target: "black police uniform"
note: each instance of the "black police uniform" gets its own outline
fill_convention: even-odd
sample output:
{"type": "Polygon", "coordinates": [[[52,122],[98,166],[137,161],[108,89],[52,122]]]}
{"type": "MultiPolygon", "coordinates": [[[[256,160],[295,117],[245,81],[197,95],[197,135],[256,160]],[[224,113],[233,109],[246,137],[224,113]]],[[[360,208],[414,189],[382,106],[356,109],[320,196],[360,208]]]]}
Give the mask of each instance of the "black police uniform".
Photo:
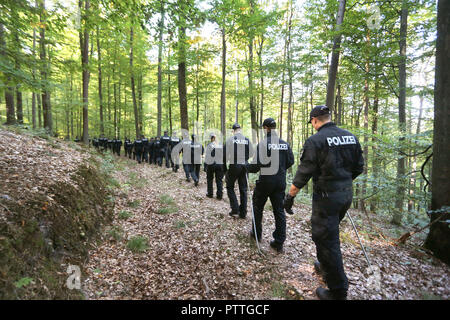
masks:
{"type": "Polygon", "coordinates": [[[266,137],[258,144],[256,154],[253,163],[248,166],[249,172],[255,173],[261,170],[260,175],[256,183],[253,195],[253,207],[255,219],[255,225],[258,239],[261,239],[262,233],[262,219],[264,207],[268,197],[272,205],[275,221],[275,229],[273,235],[275,246],[281,249],[286,239],[286,220],[283,203],[286,187],[286,172],[294,163],[294,155],[288,143],[280,139],[275,132],[272,131],[267,133],[266,137]],[[278,167],[271,169],[271,165],[278,167]],[[268,169],[268,173],[263,171],[268,169]]]}
{"type": "Polygon", "coordinates": [[[191,147],[192,141],[188,138],[186,137],[180,142],[181,144],[180,152],[182,153],[182,163],[186,178],[187,181],[190,181],[190,164],[192,163],[191,158],[191,147]]]}
{"type": "Polygon", "coordinates": [[[155,164],[159,164],[157,165],[162,166],[161,148],[161,145],[160,138],[157,138],[154,143],[155,160],[155,164]]]}
{"type": "Polygon", "coordinates": [[[226,172],[225,178],[227,194],[230,201],[230,205],[232,210],[230,214],[235,215],[239,214],[240,218],[245,218],[247,213],[247,180],[246,176],[247,172],[246,168],[246,164],[248,164],[248,159],[253,156],[253,148],[251,143],[248,138],[247,138],[240,133],[238,133],[228,139],[224,147],[224,169],[226,172]],[[240,196],[240,206],[239,204],[234,190],[234,186],[237,179],[238,183],[240,196]],[[228,170],[226,165],[227,161],[230,162],[228,170]]]}
{"type": "Polygon", "coordinates": [[[143,144],[141,139],[138,139],[134,141],[134,151],[136,156],[136,160],[140,163],[142,162],[143,144]]]}
{"type": "Polygon", "coordinates": [[[326,276],[326,282],[331,292],[345,296],[348,288],[348,280],[344,271],[339,236],[339,223],[344,217],[352,202],[352,180],[363,172],[364,162],[361,147],[357,139],[352,133],[337,127],[335,123],[329,122],[319,128],[318,132],[307,139],[304,145],[298,168],[293,182],[294,186],[300,189],[312,178],[313,179],[312,224],[312,238],[316,245],[317,257],[326,276]]]}
{"type": "Polygon", "coordinates": [[[191,145],[191,164],[189,165],[189,169],[190,175],[197,186],[200,176],[201,161],[201,158],[204,153],[204,149],[203,145],[198,142],[194,140],[192,140],[191,145]]]}
{"type": "Polygon", "coordinates": [[[120,139],[116,139],[115,144],[115,150],[118,156],[120,156],[121,148],[122,144],[122,140],[120,139]]]}
{"type": "Polygon", "coordinates": [[[149,163],[152,164],[154,163],[154,138],[152,137],[149,142],[149,163]]]}
{"type": "Polygon", "coordinates": [[[223,145],[219,144],[214,141],[208,144],[206,150],[205,161],[207,181],[207,196],[212,198],[213,194],[213,182],[215,176],[217,192],[216,193],[217,198],[220,199],[223,197],[223,178],[224,174],[223,169],[223,145]]]}
{"type": "Polygon", "coordinates": [[[99,142],[97,138],[94,138],[93,141],[93,146],[96,147],[94,148],[98,150],[99,144],[99,142]]]}
{"type": "Polygon", "coordinates": [[[142,138],[143,149],[142,156],[142,161],[147,162],[148,164],[149,160],[149,143],[148,139],[144,137],[145,138],[142,138]]]}
{"type": "Polygon", "coordinates": [[[180,144],[180,140],[178,137],[174,136],[172,136],[170,140],[169,149],[169,157],[172,169],[175,172],[177,172],[179,168],[178,159],[172,159],[172,151],[179,142],[180,144]]]}
{"type": "Polygon", "coordinates": [[[132,154],[133,144],[129,139],[126,139],[125,142],[125,156],[129,155],[128,156],[130,160],[132,158],[132,154]]]}
{"type": "Polygon", "coordinates": [[[161,155],[162,158],[163,156],[165,163],[165,165],[168,169],[170,167],[169,158],[170,157],[169,148],[171,138],[166,134],[165,134],[161,137],[160,141],[161,155]]]}

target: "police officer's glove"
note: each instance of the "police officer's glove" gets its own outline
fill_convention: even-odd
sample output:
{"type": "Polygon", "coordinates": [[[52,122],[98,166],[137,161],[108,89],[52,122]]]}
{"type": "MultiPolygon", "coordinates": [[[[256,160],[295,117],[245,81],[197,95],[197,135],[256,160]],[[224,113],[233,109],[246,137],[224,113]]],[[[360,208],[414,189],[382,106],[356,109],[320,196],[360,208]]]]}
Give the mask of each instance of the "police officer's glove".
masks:
{"type": "Polygon", "coordinates": [[[295,213],[292,210],[293,202],[294,204],[294,198],[296,197],[292,197],[289,193],[287,193],[284,200],[284,204],[283,205],[285,210],[288,214],[292,215],[295,213]]]}

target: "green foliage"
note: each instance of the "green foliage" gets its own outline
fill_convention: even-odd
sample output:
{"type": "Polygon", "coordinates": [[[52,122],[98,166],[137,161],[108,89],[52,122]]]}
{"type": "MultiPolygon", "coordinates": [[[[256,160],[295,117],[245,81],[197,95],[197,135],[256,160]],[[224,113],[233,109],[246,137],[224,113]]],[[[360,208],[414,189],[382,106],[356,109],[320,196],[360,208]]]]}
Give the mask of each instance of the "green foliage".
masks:
{"type": "Polygon", "coordinates": [[[16,289],[17,288],[21,288],[26,286],[32,283],[33,281],[33,279],[28,277],[23,277],[25,278],[22,278],[15,282],[16,289]]]}
{"type": "Polygon", "coordinates": [[[134,200],[128,200],[127,202],[127,206],[131,208],[138,208],[140,205],[140,200],[136,200],[138,199],[134,200]]]}
{"type": "Polygon", "coordinates": [[[131,250],[132,252],[137,253],[146,251],[148,248],[148,240],[146,237],[140,236],[133,236],[127,243],[127,248],[131,250]]]}
{"type": "Polygon", "coordinates": [[[123,229],[119,226],[112,226],[108,231],[108,235],[113,239],[116,241],[121,241],[123,238],[123,229]]]}
{"type": "Polygon", "coordinates": [[[125,220],[131,217],[133,215],[130,212],[123,210],[118,214],[118,218],[121,219],[125,220]]]}

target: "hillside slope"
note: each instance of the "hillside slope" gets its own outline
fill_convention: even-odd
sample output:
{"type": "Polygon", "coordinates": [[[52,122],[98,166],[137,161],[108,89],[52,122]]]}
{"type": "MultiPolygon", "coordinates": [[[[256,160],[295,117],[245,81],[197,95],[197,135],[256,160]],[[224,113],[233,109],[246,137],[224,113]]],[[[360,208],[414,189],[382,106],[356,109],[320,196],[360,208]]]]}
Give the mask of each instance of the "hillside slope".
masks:
{"type": "Polygon", "coordinates": [[[108,185],[111,181],[101,169],[102,159],[77,145],[53,139],[42,133],[30,132],[15,128],[0,128],[0,299],[52,299],[83,298],[79,291],[67,289],[65,285],[68,274],[66,273],[68,265],[79,265],[86,259],[89,245],[95,238],[100,225],[110,221],[112,205],[101,194],[109,195],[108,185]]]}

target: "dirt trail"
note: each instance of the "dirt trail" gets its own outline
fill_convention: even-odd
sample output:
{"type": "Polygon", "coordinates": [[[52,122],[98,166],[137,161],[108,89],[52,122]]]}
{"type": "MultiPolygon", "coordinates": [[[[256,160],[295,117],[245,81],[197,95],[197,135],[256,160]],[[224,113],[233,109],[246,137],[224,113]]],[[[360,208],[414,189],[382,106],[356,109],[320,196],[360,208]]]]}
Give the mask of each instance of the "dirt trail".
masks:
{"type": "MultiPolygon", "coordinates": [[[[295,205],[295,216],[287,216],[287,238],[284,255],[275,253],[268,245],[275,225],[269,201],[264,214],[262,247],[265,257],[258,256],[254,242],[247,237],[251,226],[251,213],[245,220],[228,217],[229,205],[225,191],[224,200],[206,198],[206,177],[202,170],[199,187],[186,182],[182,170],[175,174],[168,168],[145,164],[138,165],[135,161],[117,157],[117,171],[113,174],[123,188],[116,197],[115,220],[109,229],[103,231],[105,240],[90,252],[89,262],[84,266],[83,289],[85,296],[90,299],[316,299],[314,290],[323,283],[313,270],[312,263],[315,258],[315,248],[310,235],[310,206],[295,205]],[[134,253],[126,247],[128,239],[140,235],[148,238],[148,248],[145,252],[134,253]]],[[[370,282],[365,274],[367,266],[349,222],[345,219],[342,224],[341,240],[345,267],[350,283],[349,299],[414,299],[435,298],[448,299],[450,295],[450,271],[446,265],[422,253],[416,253],[405,247],[393,247],[384,241],[367,233],[361,234],[373,263],[379,267],[379,281],[375,275],[370,282]]]]}

